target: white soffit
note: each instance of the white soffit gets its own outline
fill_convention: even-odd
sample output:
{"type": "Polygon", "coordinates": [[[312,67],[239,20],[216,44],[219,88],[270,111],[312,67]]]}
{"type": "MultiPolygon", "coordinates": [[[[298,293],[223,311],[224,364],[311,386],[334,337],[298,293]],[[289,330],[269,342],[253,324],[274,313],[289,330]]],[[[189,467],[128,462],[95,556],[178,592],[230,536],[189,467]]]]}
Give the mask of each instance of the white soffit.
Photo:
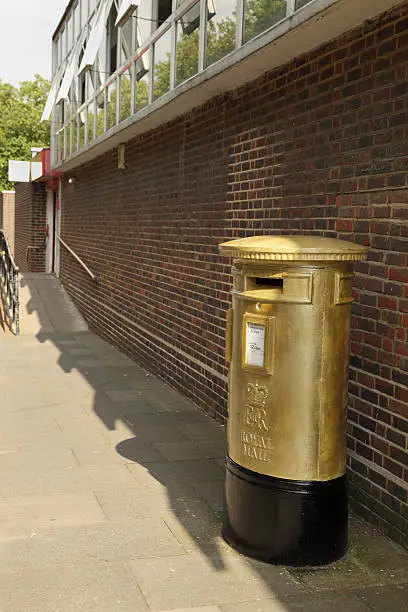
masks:
{"type": "Polygon", "coordinates": [[[105,31],[106,24],[113,1],[114,0],[102,0],[99,6],[96,17],[94,27],[92,28],[78,72],[81,73],[85,68],[94,64],[99,48],[101,45],[105,31]]]}
{"type": "Polygon", "coordinates": [[[9,181],[14,182],[30,182],[31,165],[31,161],[23,161],[9,160],[8,169],[8,177],[9,181]]]}
{"type": "Polygon", "coordinates": [[[115,24],[116,26],[121,25],[125,22],[129,15],[139,4],[141,0],[122,0],[119,10],[117,18],[115,24]]]}

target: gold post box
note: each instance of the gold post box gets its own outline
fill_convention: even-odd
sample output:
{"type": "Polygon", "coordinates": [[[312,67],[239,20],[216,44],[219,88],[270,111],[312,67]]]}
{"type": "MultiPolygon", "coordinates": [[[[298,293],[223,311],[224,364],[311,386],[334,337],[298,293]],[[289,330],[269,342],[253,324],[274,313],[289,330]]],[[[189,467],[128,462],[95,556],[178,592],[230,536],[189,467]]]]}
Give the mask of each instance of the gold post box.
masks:
{"type": "Polygon", "coordinates": [[[346,420],[350,314],[352,299],[352,264],[366,258],[367,248],[350,242],[312,236],[255,236],[220,244],[221,254],[233,257],[233,305],[227,319],[227,358],[230,362],[228,438],[225,508],[223,535],[233,547],[248,555],[270,562],[291,565],[316,565],[328,563],[344,555],[347,543],[346,420]]]}

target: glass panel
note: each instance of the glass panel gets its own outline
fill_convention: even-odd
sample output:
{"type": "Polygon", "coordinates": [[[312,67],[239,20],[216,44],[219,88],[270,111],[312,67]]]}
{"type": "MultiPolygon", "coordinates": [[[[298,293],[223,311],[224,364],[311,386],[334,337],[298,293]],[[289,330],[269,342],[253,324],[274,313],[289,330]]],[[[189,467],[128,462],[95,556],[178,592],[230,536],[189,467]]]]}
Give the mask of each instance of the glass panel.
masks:
{"type": "Polygon", "coordinates": [[[313,0],[296,0],[295,5],[295,10],[297,10],[301,8],[312,1],[313,0]]]}
{"type": "Polygon", "coordinates": [[[89,11],[91,15],[96,8],[97,0],[90,0],[89,5],[89,11]]]}
{"type": "Polygon", "coordinates": [[[69,156],[71,153],[71,134],[72,126],[71,122],[69,122],[66,128],[66,156],[69,156]]]}
{"type": "Polygon", "coordinates": [[[124,24],[121,29],[121,48],[120,65],[124,64],[132,55],[132,29],[134,18],[131,16],[124,24]]]}
{"type": "Polygon", "coordinates": [[[244,42],[246,42],[254,37],[270,28],[286,16],[286,0],[246,0],[245,3],[244,28],[244,42]]]}
{"type": "Polygon", "coordinates": [[[53,77],[56,70],[59,65],[58,52],[58,42],[56,39],[53,43],[53,77]]]}
{"type": "Polygon", "coordinates": [[[131,98],[132,100],[131,74],[130,70],[128,70],[122,74],[120,78],[120,121],[123,121],[131,116],[131,98]]]}
{"type": "Polygon", "coordinates": [[[75,39],[75,42],[79,35],[80,31],[80,8],[78,3],[74,8],[73,12],[74,18],[74,41],[75,39]]]}
{"type": "Polygon", "coordinates": [[[108,86],[108,130],[116,125],[116,118],[117,96],[117,79],[113,83],[108,86]]]}
{"type": "Polygon", "coordinates": [[[208,1],[207,16],[207,40],[205,66],[208,66],[217,61],[235,49],[236,29],[236,8],[237,0],[223,0],[223,2],[218,2],[216,7],[213,1],[208,1]]]}
{"type": "Polygon", "coordinates": [[[63,130],[59,130],[56,137],[56,138],[57,159],[59,163],[63,158],[63,154],[62,152],[63,146],[63,130]]]}
{"type": "Polygon", "coordinates": [[[85,119],[85,112],[81,112],[79,115],[79,124],[80,122],[79,129],[79,148],[81,149],[85,147],[86,130],[85,119]]]}
{"type": "Polygon", "coordinates": [[[104,132],[104,121],[105,111],[104,92],[103,92],[98,96],[97,101],[97,132],[96,136],[101,136],[104,132]]]}
{"type": "Polygon", "coordinates": [[[84,27],[87,22],[88,18],[88,0],[80,0],[81,8],[81,29],[84,27]]]}
{"type": "Polygon", "coordinates": [[[171,33],[170,29],[154,44],[154,84],[153,97],[156,99],[162,96],[170,90],[170,66],[171,44],[171,33]]]}
{"type": "Polygon", "coordinates": [[[66,31],[64,28],[61,33],[61,56],[62,60],[65,59],[66,55],[66,31]]]}
{"type": "Polygon", "coordinates": [[[72,125],[72,153],[76,152],[78,149],[78,120],[76,116],[75,119],[72,125]]]}
{"type": "Polygon", "coordinates": [[[72,14],[71,14],[68,20],[67,25],[67,38],[68,52],[70,52],[73,44],[73,19],[72,14]]]}
{"type": "Polygon", "coordinates": [[[198,73],[199,32],[200,22],[200,4],[199,2],[188,11],[184,15],[177,23],[176,28],[177,43],[176,50],[177,63],[176,64],[176,84],[179,84],[198,73]]]}
{"type": "Polygon", "coordinates": [[[94,120],[95,116],[94,111],[94,103],[92,102],[88,107],[88,143],[91,143],[94,139],[94,120]]]}
{"type": "Polygon", "coordinates": [[[148,103],[149,83],[150,75],[148,69],[147,55],[147,51],[136,63],[136,76],[135,99],[135,109],[136,111],[140,110],[145,107],[148,103]],[[141,66],[143,69],[139,70],[141,66]]]}
{"type": "Polygon", "coordinates": [[[145,41],[149,38],[152,31],[152,0],[141,0],[141,1],[137,10],[138,21],[137,22],[137,43],[136,48],[143,45],[145,41]]]}
{"type": "Polygon", "coordinates": [[[172,11],[172,0],[156,0],[157,2],[157,17],[158,19],[157,24],[157,28],[161,26],[164,21],[171,15],[172,11]]]}

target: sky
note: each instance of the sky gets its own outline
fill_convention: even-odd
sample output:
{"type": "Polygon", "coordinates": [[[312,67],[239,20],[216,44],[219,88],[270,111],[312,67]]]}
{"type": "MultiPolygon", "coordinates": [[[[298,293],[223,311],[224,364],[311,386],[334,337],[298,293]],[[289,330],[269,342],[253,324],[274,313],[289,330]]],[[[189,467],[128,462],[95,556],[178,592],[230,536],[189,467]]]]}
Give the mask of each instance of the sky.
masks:
{"type": "Polygon", "coordinates": [[[18,85],[20,81],[33,79],[37,72],[49,80],[51,76],[51,38],[68,3],[68,0],[0,0],[0,80],[18,85]]]}

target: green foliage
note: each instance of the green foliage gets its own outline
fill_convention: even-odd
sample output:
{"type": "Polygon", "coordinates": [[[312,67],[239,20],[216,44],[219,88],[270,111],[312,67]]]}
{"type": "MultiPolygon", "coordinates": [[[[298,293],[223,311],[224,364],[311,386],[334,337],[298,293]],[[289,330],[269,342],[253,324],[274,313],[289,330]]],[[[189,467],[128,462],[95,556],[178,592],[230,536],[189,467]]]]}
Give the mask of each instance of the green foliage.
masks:
{"type": "Polygon", "coordinates": [[[247,41],[266,30],[285,17],[286,13],[286,0],[249,0],[246,4],[245,19],[244,40],[247,41]]]}
{"type": "Polygon", "coordinates": [[[51,83],[38,74],[33,81],[23,81],[18,88],[0,81],[0,190],[12,189],[12,185],[8,180],[8,163],[9,159],[29,160],[31,156],[30,147],[42,147],[49,146],[50,132],[50,126],[48,122],[40,123],[41,117],[46,101],[51,83]]]}

